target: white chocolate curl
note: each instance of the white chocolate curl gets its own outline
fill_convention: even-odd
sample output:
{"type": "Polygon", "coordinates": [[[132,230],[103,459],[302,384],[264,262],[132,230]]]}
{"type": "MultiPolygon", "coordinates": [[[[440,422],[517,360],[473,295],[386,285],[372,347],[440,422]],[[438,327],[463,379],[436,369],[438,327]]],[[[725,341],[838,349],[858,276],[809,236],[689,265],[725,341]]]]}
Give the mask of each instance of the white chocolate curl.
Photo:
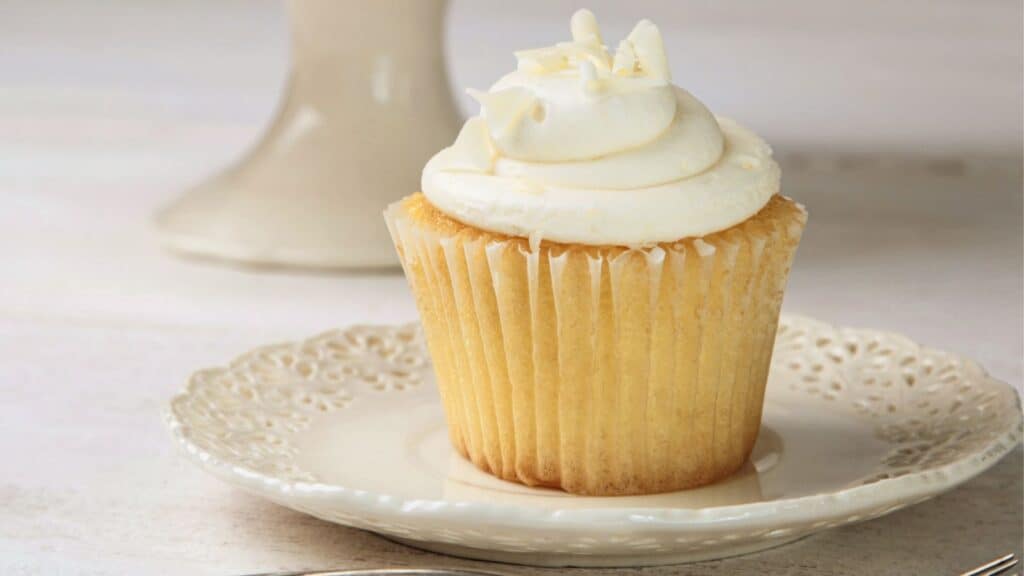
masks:
{"type": "Polygon", "coordinates": [[[582,44],[590,44],[596,47],[601,47],[603,44],[595,15],[591,11],[584,9],[580,9],[571,17],[570,26],[573,41],[582,44]]]}
{"type": "Polygon", "coordinates": [[[643,245],[705,235],[731,226],[755,214],[778,190],[779,171],[766,144],[759,137],[733,123],[722,124],[691,94],[671,84],[671,76],[660,31],[652,22],[642,19],[617,47],[613,57],[607,52],[593,13],[581,9],[570,19],[571,41],[516,53],[518,68],[485,91],[468,91],[480,105],[480,114],[468,120],[454,145],[438,153],[423,169],[422,190],[436,207],[464,223],[495,232],[564,242],[598,245],[643,245]]]}

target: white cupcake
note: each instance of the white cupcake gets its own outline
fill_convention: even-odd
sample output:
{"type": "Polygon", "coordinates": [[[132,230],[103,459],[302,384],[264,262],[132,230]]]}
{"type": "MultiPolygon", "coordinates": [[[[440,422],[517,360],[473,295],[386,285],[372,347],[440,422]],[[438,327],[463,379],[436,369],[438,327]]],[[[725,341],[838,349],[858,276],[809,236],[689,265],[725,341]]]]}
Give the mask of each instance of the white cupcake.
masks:
{"type": "Polygon", "coordinates": [[[660,35],[655,25],[642,20],[611,56],[605,51],[592,13],[580,10],[572,17],[572,42],[518,53],[519,67],[485,93],[473,93],[482,105],[481,115],[468,120],[455,144],[432,158],[423,173],[423,190],[389,207],[385,216],[420,309],[454,447],[480,468],[504,479],[585,494],[610,495],[664,492],[710,483],[736,471],[750,454],[759,429],[765,384],[785,281],[807,216],[801,206],[779,195],[779,170],[763,140],[734,122],[715,118],[697,99],[671,83],[660,35]]]}

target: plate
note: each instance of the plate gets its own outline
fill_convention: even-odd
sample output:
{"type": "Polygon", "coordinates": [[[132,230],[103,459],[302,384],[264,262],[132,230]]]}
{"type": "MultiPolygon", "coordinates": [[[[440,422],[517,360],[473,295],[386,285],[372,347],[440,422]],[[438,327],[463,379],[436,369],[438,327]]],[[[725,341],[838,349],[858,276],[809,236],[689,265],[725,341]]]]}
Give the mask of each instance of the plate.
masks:
{"type": "Polygon", "coordinates": [[[329,332],[304,341],[256,349],[223,367],[199,371],[171,402],[166,417],[174,438],[192,461],[223,480],[282,505],[333,522],[367,530],[416,547],[469,558],[547,566],[642,566],[704,560],[762,550],[829,528],[874,518],[939,494],[985,470],[1015,446],[1021,438],[1021,404],[1015,389],[988,376],[977,364],[950,353],[923,348],[902,336],[870,330],[836,328],[805,317],[782,317],[769,378],[762,430],[749,462],[734,476],[708,487],[652,496],[586,497],[505,482],[481,472],[450,449],[430,362],[419,326],[360,326],[329,332]]]}

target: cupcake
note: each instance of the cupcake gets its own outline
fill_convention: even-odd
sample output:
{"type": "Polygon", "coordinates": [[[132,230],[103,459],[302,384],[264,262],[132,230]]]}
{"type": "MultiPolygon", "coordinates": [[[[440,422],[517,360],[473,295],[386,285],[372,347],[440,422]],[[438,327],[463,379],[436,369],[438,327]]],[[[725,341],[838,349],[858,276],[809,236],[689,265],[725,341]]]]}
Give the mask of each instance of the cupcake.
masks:
{"type": "Polygon", "coordinates": [[[672,83],[659,29],[647,20],[639,23],[611,54],[604,45],[593,14],[581,10],[571,18],[571,41],[516,53],[518,67],[485,92],[470,91],[481,111],[466,122],[453,145],[434,156],[422,171],[422,190],[388,207],[384,215],[420,311],[454,448],[479,468],[506,480],[591,495],[645,494],[678,490],[714,482],[738,470],[748,457],[759,431],[765,386],[785,283],[807,216],[802,206],[779,194],[780,172],[765,141],[732,120],[712,115],[698,99],[672,83]]]}

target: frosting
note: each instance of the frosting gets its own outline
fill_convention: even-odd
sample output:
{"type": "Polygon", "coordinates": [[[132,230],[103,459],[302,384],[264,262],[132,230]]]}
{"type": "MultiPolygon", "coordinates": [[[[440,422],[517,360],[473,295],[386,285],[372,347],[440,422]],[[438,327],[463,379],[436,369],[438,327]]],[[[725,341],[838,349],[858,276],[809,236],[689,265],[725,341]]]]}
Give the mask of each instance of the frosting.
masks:
{"type": "Polygon", "coordinates": [[[735,225],[758,212],[779,189],[780,172],[768,146],[759,137],[730,120],[716,117],[690,93],[672,84],[658,27],[643,19],[610,55],[606,50],[593,14],[583,9],[571,18],[572,41],[516,53],[518,67],[485,92],[469,91],[480,104],[480,114],[467,120],[453,145],[434,156],[423,169],[422,190],[432,204],[450,216],[469,225],[504,234],[592,245],[644,245],[709,234],[735,225]]]}

